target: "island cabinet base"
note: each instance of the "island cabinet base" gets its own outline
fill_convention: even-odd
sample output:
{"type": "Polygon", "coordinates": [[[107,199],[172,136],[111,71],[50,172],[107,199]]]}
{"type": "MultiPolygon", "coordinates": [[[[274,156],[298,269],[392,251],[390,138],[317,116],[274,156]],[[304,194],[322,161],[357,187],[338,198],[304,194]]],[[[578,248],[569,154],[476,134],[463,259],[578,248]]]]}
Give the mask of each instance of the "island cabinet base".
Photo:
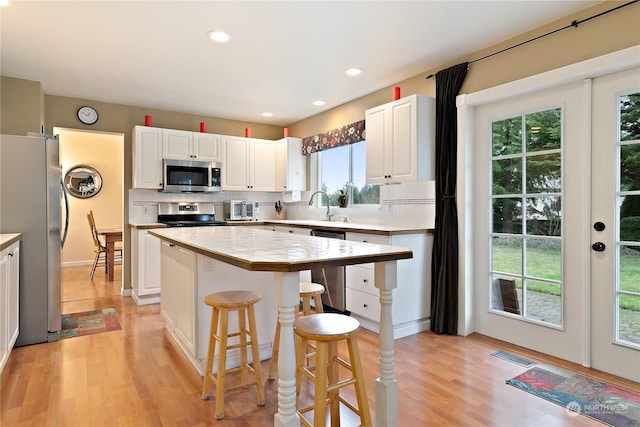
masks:
{"type": "MultiPolygon", "coordinates": [[[[260,359],[265,360],[271,357],[278,310],[274,295],[274,274],[270,272],[251,272],[184,249],[163,244],[163,287],[167,292],[162,293],[162,315],[165,320],[168,333],[198,372],[203,376],[207,355],[212,309],[204,303],[205,296],[212,293],[231,290],[250,290],[260,293],[263,299],[255,305],[255,311],[260,359]],[[189,326],[180,328],[180,324],[189,326]]],[[[240,357],[238,348],[227,352],[227,369],[240,366],[240,357]]],[[[238,331],[238,317],[232,315],[229,319],[229,332],[238,331]]],[[[213,367],[217,367],[217,348],[213,367]]]]}
{"type": "MultiPolygon", "coordinates": [[[[197,357],[199,362],[198,371],[203,375],[207,354],[211,315],[212,309],[204,303],[205,296],[215,292],[234,290],[248,290],[258,292],[263,298],[254,305],[260,360],[270,359],[277,320],[278,306],[275,299],[274,273],[270,272],[253,272],[201,255],[197,255],[197,326],[197,357]]],[[[239,366],[240,362],[239,349],[227,352],[227,369],[239,366]]],[[[230,314],[229,323],[229,331],[238,331],[238,317],[230,314]]],[[[217,365],[218,353],[214,358],[214,372],[217,365]]],[[[249,356],[251,362],[251,354],[249,356]]]]}

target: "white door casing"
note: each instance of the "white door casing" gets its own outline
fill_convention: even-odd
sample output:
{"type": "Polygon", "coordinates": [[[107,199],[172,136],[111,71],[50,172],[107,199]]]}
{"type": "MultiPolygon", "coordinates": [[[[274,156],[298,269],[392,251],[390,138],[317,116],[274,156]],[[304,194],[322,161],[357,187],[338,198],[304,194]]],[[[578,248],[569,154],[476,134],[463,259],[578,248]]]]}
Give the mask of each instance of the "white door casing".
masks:
{"type": "MultiPolygon", "coordinates": [[[[457,200],[459,211],[459,233],[460,237],[459,332],[465,336],[488,325],[480,324],[488,307],[488,297],[485,290],[480,292],[485,308],[476,303],[475,288],[487,288],[489,262],[487,253],[489,226],[488,209],[484,209],[484,220],[477,219],[482,210],[481,203],[487,206],[490,187],[478,194],[476,185],[490,186],[488,179],[489,163],[479,159],[488,159],[487,152],[481,152],[474,134],[481,106],[509,98],[513,99],[548,89],[556,90],[561,86],[573,85],[577,92],[577,96],[587,102],[581,103],[581,111],[571,113],[578,114],[583,120],[578,131],[585,140],[590,141],[591,95],[591,80],[586,80],[640,65],[640,45],[623,50],[478,92],[458,97],[458,173],[457,200]],[[478,171],[481,167],[485,169],[485,182],[478,184],[478,171]]],[[[507,319],[527,328],[547,329],[544,335],[572,335],[571,342],[560,341],[557,345],[576,347],[568,356],[559,356],[590,366],[591,362],[591,310],[584,307],[591,307],[591,295],[588,288],[589,271],[584,268],[576,276],[584,278],[581,286],[569,285],[564,294],[565,326],[556,330],[527,323],[520,320],[507,319]],[[581,306],[578,310],[571,309],[575,305],[581,306]],[[571,297],[570,308],[566,302],[571,297]],[[579,328],[573,326],[577,321],[579,328]]],[[[575,180],[590,176],[589,153],[583,148],[582,152],[572,155],[572,163],[577,166],[567,166],[568,153],[564,152],[563,178],[575,180]],[[583,165],[584,170],[580,170],[579,165],[583,165]]],[[[578,240],[578,257],[587,259],[586,266],[590,255],[590,235],[591,219],[587,213],[574,219],[584,226],[578,240]]],[[[590,185],[576,186],[577,197],[588,206],[590,185]]],[[[571,209],[565,200],[564,207],[565,223],[571,209]]],[[[565,241],[570,237],[571,229],[575,229],[573,222],[564,235],[565,241]]],[[[527,332],[516,327],[521,335],[528,336],[527,332]]],[[[563,257],[567,260],[566,248],[563,257]]]]}

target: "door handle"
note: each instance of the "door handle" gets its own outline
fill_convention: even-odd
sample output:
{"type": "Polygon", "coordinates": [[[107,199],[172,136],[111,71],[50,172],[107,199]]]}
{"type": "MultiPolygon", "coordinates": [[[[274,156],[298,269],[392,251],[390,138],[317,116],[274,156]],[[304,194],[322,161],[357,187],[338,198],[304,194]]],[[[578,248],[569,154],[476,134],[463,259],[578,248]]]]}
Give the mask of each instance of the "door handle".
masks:
{"type": "Polygon", "coordinates": [[[602,242],[596,242],[592,245],[592,249],[597,252],[601,252],[605,250],[606,248],[605,244],[602,242]]]}

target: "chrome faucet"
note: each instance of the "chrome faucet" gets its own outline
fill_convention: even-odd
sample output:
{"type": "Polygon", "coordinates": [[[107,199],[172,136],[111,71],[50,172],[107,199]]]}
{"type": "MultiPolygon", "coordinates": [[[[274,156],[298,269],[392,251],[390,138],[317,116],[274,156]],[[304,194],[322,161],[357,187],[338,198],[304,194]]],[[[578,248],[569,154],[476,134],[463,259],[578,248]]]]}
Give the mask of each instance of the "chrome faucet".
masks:
{"type": "Polygon", "coordinates": [[[329,200],[329,196],[325,191],[319,190],[313,193],[310,198],[309,202],[309,206],[312,206],[314,196],[319,193],[323,194],[326,198],[327,206],[326,219],[327,221],[331,221],[332,214],[330,212],[329,200]]]}

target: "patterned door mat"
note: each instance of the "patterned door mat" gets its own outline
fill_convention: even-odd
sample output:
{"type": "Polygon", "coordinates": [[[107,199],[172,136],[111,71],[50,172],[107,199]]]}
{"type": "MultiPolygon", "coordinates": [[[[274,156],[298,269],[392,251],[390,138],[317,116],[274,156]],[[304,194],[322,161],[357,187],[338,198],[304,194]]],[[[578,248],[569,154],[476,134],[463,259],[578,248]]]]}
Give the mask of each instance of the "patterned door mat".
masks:
{"type": "Polygon", "coordinates": [[[61,339],[88,335],[116,330],[120,330],[121,326],[118,319],[115,308],[106,308],[106,309],[66,314],[62,314],[62,329],[59,335],[61,339]]]}
{"type": "Polygon", "coordinates": [[[550,365],[538,365],[522,374],[506,381],[507,384],[523,390],[534,395],[565,407],[567,412],[573,416],[584,415],[611,426],[622,427],[636,427],[640,425],[640,393],[618,387],[569,371],[550,365]]]}

